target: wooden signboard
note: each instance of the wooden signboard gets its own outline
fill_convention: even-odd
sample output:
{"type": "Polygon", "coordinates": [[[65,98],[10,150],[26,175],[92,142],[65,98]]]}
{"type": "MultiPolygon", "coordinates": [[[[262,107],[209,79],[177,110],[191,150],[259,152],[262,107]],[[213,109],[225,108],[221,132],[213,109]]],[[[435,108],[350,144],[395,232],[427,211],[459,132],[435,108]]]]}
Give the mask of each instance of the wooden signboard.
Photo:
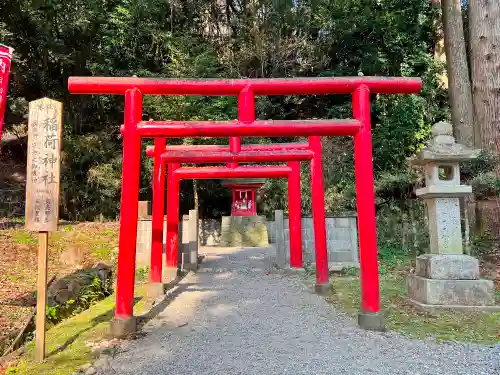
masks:
{"type": "Polygon", "coordinates": [[[26,183],[25,225],[28,230],[39,232],[38,260],[37,302],[36,325],[36,356],[39,361],[43,361],[45,357],[45,319],[47,299],[47,271],[48,249],[48,232],[57,231],[59,216],[60,166],[62,139],[62,103],[47,98],[43,98],[29,103],[28,144],[27,172],[26,183]]]}
{"type": "Polygon", "coordinates": [[[60,166],[60,159],[62,139],[62,103],[47,98],[43,98],[29,103],[28,148],[28,154],[26,194],[26,229],[34,231],[56,231],[58,225],[60,166]]]}

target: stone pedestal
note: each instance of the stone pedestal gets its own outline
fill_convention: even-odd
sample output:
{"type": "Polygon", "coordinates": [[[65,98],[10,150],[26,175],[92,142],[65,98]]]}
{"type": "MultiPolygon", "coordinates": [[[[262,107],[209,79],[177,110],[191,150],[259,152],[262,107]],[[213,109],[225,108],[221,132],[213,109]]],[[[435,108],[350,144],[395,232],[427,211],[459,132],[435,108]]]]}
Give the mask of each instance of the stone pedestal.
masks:
{"type": "Polygon", "coordinates": [[[276,236],[275,244],[276,252],[276,257],[277,267],[281,269],[285,268],[287,264],[287,249],[285,245],[284,230],[284,215],[282,210],[275,210],[276,236]]]}
{"type": "Polygon", "coordinates": [[[408,301],[417,308],[423,311],[433,313],[450,310],[467,311],[495,311],[500,309],[495,303],[494,285],[491,280],[479,279],[479,265],[477,259],[467,255],[454,254],[438,255],[427,254],[417,257],[416,273],[407,277],[407,291],[408,301]]]}
{"type": "Polygon", "coordinates": [[[221,235],[220,245],[226,247],[267,247],[269,244],[266,222],[266,218],[263,216],[222,216],[221,235]]]}
{"type": "Polygon", "coordinates": [[[188,215],[183,215],[182,222],[182,228],[180,231],[181,239],[180,243],[181,251],[181,261],[182,269],[187,270],[196,271],[198,268],[198,248],[199,244],[198,237],[199,223],[197,210],[190,210],[188,215]]]}
{"type": "Polygon", "coordinates": [[[125,339],[129,338],[137,332],[137,326],[136,317],[133,316],[125,318],[115,317],[111,320],[110,325],[110,332],[113,337],[119,339],[125,339]]]}

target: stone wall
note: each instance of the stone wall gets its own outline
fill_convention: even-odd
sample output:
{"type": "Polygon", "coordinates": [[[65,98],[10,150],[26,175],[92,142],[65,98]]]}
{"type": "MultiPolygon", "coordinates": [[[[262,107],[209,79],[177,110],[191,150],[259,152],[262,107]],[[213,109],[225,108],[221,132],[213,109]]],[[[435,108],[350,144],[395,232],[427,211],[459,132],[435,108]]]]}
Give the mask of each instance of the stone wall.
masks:
{"type": "MultiPolygon", "coordinates": [[[[244,236],[255,236],[258,240],[246,241],[246,246],[258,246],[254,244],[259,242],[260,246],[266,246],[269,244],[271,236],[275,236],[275,234],[269,232],[266,219],[260,216],[252,218],[248,217],[233,220],[232,223],[227,222],[224,226],[225,233],[223,235],[222,228],[223,230],[222,220],[214,219],[199,219],[199,235],[200,245],[205,246],[226,246],[230,242],[228,237],[232,236],[240,239],[244,236]],[[235,231],[238,233],[230,235],[231,230],[235,231]]],[[[235,246],[244,246],[240,244],[235,246]]],[[[234,243],[236,241],[230,241],[234,243]]]]}
{"type": "Polygon", "coordinates": [[[219,246],[221,238],[221,220],[213,219],[199,219],[199,235],[200,245],[205,246],[219,246]]]}
{"type": "MultiPolygon", "coordinates": [[[[327,217],[326,222],[327,240],[328,256],[329,262],[332,266],[336,264],[355,266],[359,264],[358,252],[357,229],[357,218],[354,216],[347,216],[343,217],[327,217]]],[[[315,263],[314,244],[314,232],[313,219],[310,217],[303,217],[301,221],[302,225],[302,235],[303,261],[312,263],[315,263]]],[[[289,250],[290,246],[289,229],[289,222],[288,218],[284,217],[281,226],[276,221],[267,221],[270,243],[276,244],[278,253],[281,250],[277,236],[277,229],[282,226],[284,234],[284,253],[286,264],[288,264],[289,250]]],[[[281,215],[274,215],[278,220],[281,215]]]]}
{"type": "MultiPolygon", "coordinates": [[[[262,217],[240,217],[235,220],[225,219],[225,226],[221,220],[211,219],[198,219],[199,245],[204,246],[266,246],[272,243],[277,249],[277,256],[280,250],[277,244],[277,221],[267,221],[262,217]]],[[[352,266],[359,265],[357,234],[357,221],[355,216],[346,216],[344,217],[326,217],[327,241],[329,263],[333,266],[338,264],[352,266]]],[[[151,218],[143,218],[138,221],[137,252],[137,267],[143,267],[149,265],[150,259],[151,237],[151,218]]],[[[304,261],[314,263],[314,230],[312,217],[303,217],[302,222],[302,243],[304,253],[303,257],[304,261]]],[[[289,251],[289,221],[285,216],[282,221],[283,249],[281,250],[284,258],[282,262],[288,263],[289,251]]],[[[182,250],[182,242],[193,242],[186,240],[187,236],[183,232],[182,226],[186,227],[186,220],[181,220],[179,232],[180,248],[182,250]]],[[[166,222],[164,232],[164,247],[166,242],[166,222]]],[[[186,215],[183,219],[187,219],[186,215]]]]}
{"type": "MultiPolygon", "coordinates": [[[[145,267],[150,265],[150,258],[152,235],[152,222],[151,217],[139,218],[137,229],[136,256],[136,267],[138,268],[145,267]]],[[[166,218],[165,216],[163,236],[164,252],[165,257],[166,231],[166,218]]]]}
{"type": "MultiPolygon", "coordinates": [[[[193,269],[197,267],[198,247],[198,239],[197,235],[201,229],[197,226],[193,226],[192,223],[199,222],[198,215],[196,210],[190,210],[188,215],[183,215],[182,219],[179,223],[179,231],[178,235],[179,243],[179,258],[182,268],[187,269],[193,269]]],[[[148,267],[150,263],[152,232],[152,220],[150,216],[144,217],[138,219],[136,249],[136,268],[148,267]]],[[[163,264],[165,264],[166,244],[166,237],[167,225],[165,216],[163,232],[163,264]]]]}

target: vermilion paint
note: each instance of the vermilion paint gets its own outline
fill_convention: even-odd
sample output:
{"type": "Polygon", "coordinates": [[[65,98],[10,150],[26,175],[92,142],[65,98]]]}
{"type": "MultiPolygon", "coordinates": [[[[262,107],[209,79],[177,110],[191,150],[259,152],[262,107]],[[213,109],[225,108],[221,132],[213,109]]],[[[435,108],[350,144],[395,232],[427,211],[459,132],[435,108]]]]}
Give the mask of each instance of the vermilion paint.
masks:
{"type": "Polygon", "coordinates": [[[237,153],[226,152],[195,151],[188,151],[184,152],[180,151],[165,152],[161,157],[163,161],[168,163],[172,162],[194,164],[210,163],[239,162],[247,163],[262,162],[280,162],[295,161],[310,160],[313,156],[313,152],[309,150],[270,151],[261,150],[263,151],[244,151],[237,153]]]}
{"type": "Polygon", "coordinates": [[[151,121],[138,123],[138,131],[141,136],[146,138],[163,137],[171,138],[188,137],[239,137],[243,136],[250,137],[280,137],[285,135],[290,136],[308,136],[312,135],[331,136],[353,136],[358,132],[360,125],[358,121],[348,119],[346,120],[305,120],[301,121],[291,120],[290,121],[284,120],[275,121],[271,120],[257,120],[251,123],[245,123],[237,121],[151,121]]]}
{"type": "MultiPolygon", "coordinates": [[[[255,119],[255,101],[253,93],[249,88],[245,88],[239,93],[238,100],[238,119],[242,124],[252,123],[255,119]]],[[[229,148],[231,153],[239,153],[241,150],[241,141],[240,137],[229,137],[229,148]]],[[[237,167],[238,163],[234,162],[228,163],[228,167],[237,167]]]]}
{"type": "Polygon", "coordinates": [[[153,194],[152,217],[152,238],[150,264],[150,282],[155,283],[162,283],[162,266],[163,244],[164,222],[164,208],[165,204],[164,200],[165,194],[165,164],[161,159],[161,153],[165,148],[166,142],[166,138],[156,138],[155,141],[154,169],[153,178],[153,194]]]}
{"type": "Polygon", "coordinates": [[[325,216],[324,185],[323,181],[322,158],[322,149],[321,138],[318,136],[313,136],[309,138],[310,149],[314,152],[314,156],[310,163],[311,179],[311,188],[312,210],[314,230],[315,250],[316,274],[316,285],[326,284],[329,282],[328,275],[328,258],[326,237],[325,216]]]}
{"type": "MultiPolygon", "coordinates": [[[[160,173],[157,169],[155,150],[176,150],[165,152],[161,157],[162,164],[173,163],[178,167],[178,163],[196,164],[201,163],[224,163],[229,161],[250,162],[269,161],[310,160],[313,155],[313,151],[302,149],[310,145],[297,143],[298,144],[266,145],[250,145],[244,146],[244,150],[252,150],[233,154],[229,152],[227,147],[191,146],[148,147],[147,154],[155,157],[155,168],[154,177],[160,173]],[[188,151],[179,151],[184,149],[188,151]]],[[[301,219],[300,206],[300,163],[292,162],[289,166],[291,170],[288,180],[292,180],[292,184],[295,188],[289,189],[288,195],[292,214],[290,212],[292,227],[296,233],[291,235],[290,244],[290,260],[292,267],[302,267],[301,219]],[[297,213],[293,213],[294,207],[298,207],[297,213]]],[[[155,276],[150,275],[151,282],[161,276],[161,258],[159,251],[163,247],[159,224],[153,225],[156,229],[157,235],[152,238],[151,270],[155,269],[155,276]]],[[[176,246],[176,241],[171,240],[175,237],[174,229],[179,227],[174,224],[170,223],[171,230],[169,235],[167,231],[167,243],[172,244],[167,247],[167,261],[168,267],[174,267],[176,250],[170,246],[176,246]]],[[[158,217],[163,214],[156,206],[156,201],[161,202],[162,197],[153,196],[153,222],[157,222],[154,216],[158,217]]],[[[170,171],[168,179],[170,188],[175,190],[173,177],[170,171]]],[[[253,214],[257,214],[253,205],[253,214]]],[[[241,189],[245,185],[238,185],[241,189]]],[[[155,145],[159,142],[157,137],[155,145]]],[[[229,184],[227,187],[232,188],[229,184]]]]}
{"type": "Polygon", "coordinates": [[[302,247],[301,202],[300,161],[289,161],[288,164],[291,170],[288,179],[288,201],[289,221],[290,255],[290,268],[302,268],[302,247]]]}
{"type": "Polygon", "coordinates": [[[364,85],[356,90],[353,95],[353,117],[361,122],[362,126],[360,131],[354,138],[354,153],[356,188],[356,197],[358,220],[359,251],[360,263],[360,273],[362,296],[362,307],[365,312],[379,312],[380,308],[376,229],[372,150],[372,143],[370,117],[370,89],[364,85]]]}
{"type": "Polygon", "coordinates": [[[422,84],[420,78],[394,77],[332,77],[310,78],[262,79],[210,79],[202,80],[196,79],[190,80],[178,79],[180,80],[145,78],[113,77],[69,77],[68,86],[70,92],[76,94],[124,94],[127,89],[136,88],[146,95],[221,96],[237,96],[244,88],[250,88],[256,96],[285,95],[330,94],[352,94],[360,85],[366,85],[371,92],[385,94],[410,94],[419,92],[422,84]]]}
{"type": "MultiPolygon", "coordinates": [[[[308,143],[276,143],[274,144],[265,144],[243,145],[241,147],[241,152],[250,151],[256,152],[254,151],[268,152],[292,150],[301,150],[310,148],[308,143]]],[[[187,152],[191,151],[200,152],[228,152],[230,151],[228,146],[211,145],[170,145],[165,148],[165,152],[177,151],[178,152],[187,152]]],[[[146,154],[149,158],[154,156],[154,146],[148,146],[146,150],[146,154]]]]}
{"type": "Polygon", "coordinates": [[[244,178],[286,178],[291,171],[291,169],[287,166],[242,166],[237,168],[215,167],[186,167],[178,169],[174,171],[175,176],[180,179],[221,179],[244,178]]]}
{"type": "Polygon", "coordinates": [[[291,170],[288,166],[278,166],[238,167],[234,168],[222,167],[201,167],[179,168],[179,164],[169,164],[168,169],[169,171],[167,197],[168,197],[167,208],[167,267],[178,268],[178,241],[179,219],[179,186],[180,180],[187,179],[225,179],[248,178],[284,178],[289,176],[291,170]]]}
{"type": "Polygon", "coordinates": [[[4,116],[6,107],[6,103],[11,62],[12,58],[13,48],[0,44],[0,144],[1,142],[3,125],[4,123],[4,116]]]}
{"type": "MultiPolygon", "coordinates": [[[[324,205],[324,193],[320,136],[354,136],[356,184],[363,310],[367,312],[379,312],[379,293],[377,255],[370,118],[370,93],[401,94],[419,93],[422,84],[419,78],[370,77],[352,77],[240,80],[167,80],[142,78],[69,77],[68,88],[73,93],[125,95],[125,123],[122,129],[124,139],[120,228],[116,317],[132,317],[132,309],[135,267],[135,254],[141,137],[260,137],[309,136],[309,147],[313,154],[311,163],[312,207],[315,230],[316,278],[319,285],[328,283],[328,267],[324,205]],[[353,106],[354,120],[315,120],[285,121],[255,120],[255,111],[251,112],[254,96],[264,95],[329,94],[353,94],[353,106]],[[142,94],[163,95],[194,95],[239,96],[239,121],[218,122],[208,121],[141,121],[142,94]]],[[[169,167],[167,215],[167,266],[178,267],[177,245],[179,213],[179,181],[183,178],[272,178],[292,176],[293,164],[288,167],[179,168],[179,164],[171,163],[169,167]]],[[[278,145],[242,147],[233,140],[229,148],[217,146],[170,147],[160,151],[214,151],[234,155],[248,151],[269,152],[270,158],[273,150],[306,149],[301,147],[278,145]]],[[[290,190],[297,191],[296,184],[289,180],[290,190]]],[[[293,262],[299,262],[294,251],[293,262]]],[[[210,152],[209,157],[217,158],[210,152]]],[[[237,158],[230,162],[240,162],[237,158]]],[[[242,157],[255,157],[248,154],[242,157]]]]}
{"type": "Polygon", "coordinates": [[[178,254],[178,236],[179,202],[179,185],[178,180],[174,175],[175,171],[180,168],[180,164],[170,163],[167,168],[168,172],[167,197],[167,223],[166,246],[166,266],[169,268],[177,268],[179,263],[178,254]]]}
{"type": "Polygon", "coordinates": [[[124,318],[131,317],[133,313],[133,308],[135,273],[137,229],[140,169],[141,138],[137,131],[137,123],[142,119],[142,93],[136,89],[129,89],[125,94],[125,131],[123,135],[123,158],[122,181],[119,242],[116,301],[115,317],[124,318]]]}

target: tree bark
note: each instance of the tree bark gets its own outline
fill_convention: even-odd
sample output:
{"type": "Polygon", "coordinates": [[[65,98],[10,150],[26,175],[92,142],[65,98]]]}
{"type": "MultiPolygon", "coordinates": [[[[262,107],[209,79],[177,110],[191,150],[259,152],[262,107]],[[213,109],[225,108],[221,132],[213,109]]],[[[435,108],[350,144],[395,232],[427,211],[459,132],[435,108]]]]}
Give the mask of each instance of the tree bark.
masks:
{"type": "Polygon", "coordinates": [[[194,180],[193,181],[193,189],[194,205],[193,209],[199,210],[199,205],[198,188],[198,183],[196,179],[194,180]]]}
{"type": "Polygon", "coordinates": [[[448,76],[448,90],[452,116],[455,137],[459,143],[472,147],[474,146],[474,111],[471,87],[464,35],[462,13],[460,0],[441,0],[447,70],[448,76]]]}
{"type": "MultiPolygon", "coordinates": [[[[500,8],[498,0],[469,0],[469,30],[471,61],[471,69],[473,97],[475,121],[479,130],[478,141],[475,146],[491,152],[497,156],[500,148],[500,8]]],[[[499,197],[490,202],[476,202],[476,223],[482,233],[486,228],[491,231],[490,235],[499,231],[497,223],[498,215],[499,197]],[[491,205],[495,206],[496,203],[497,210],[486,209],[491,205]],[[482,228],[480,223],[486,223],[487,227],[482,228]]],[[[495,174],[500,178],[500,165],[496,164],[495,174]]]]}
{"type": "MultiPolygon", "coordinates": [[[[500,147],[500,6],[497,0],[469,0],[469,25],[470,35],[473,97],[475,120],[480,130],[479,142],[475,145],[498,155],[500,147]]],[[[500,167],[496,167],[496,173],[500,177],[500,167]]]]}

